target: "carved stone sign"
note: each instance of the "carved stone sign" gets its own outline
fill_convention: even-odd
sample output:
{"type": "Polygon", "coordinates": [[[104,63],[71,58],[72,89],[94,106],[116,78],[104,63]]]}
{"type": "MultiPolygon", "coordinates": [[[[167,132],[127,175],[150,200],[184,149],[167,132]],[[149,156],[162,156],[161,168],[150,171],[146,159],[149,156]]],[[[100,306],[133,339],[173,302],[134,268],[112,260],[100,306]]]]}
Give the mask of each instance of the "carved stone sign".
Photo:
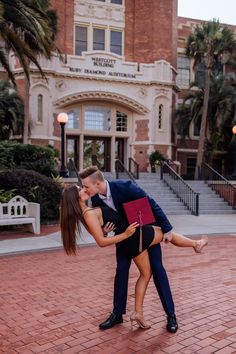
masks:
{"type": "Polygon", "coordinates": [[[121,61],[116,59],[94,56],[90,56],[92,57],[87,57],[87,60],[83,62],[79,65],[75,67],[69,66],[68,68],[70,72],[81,74],[95,75],[111,77],[128,78],[134,79],[136,78],[136,74],[134,68],[129,68],[129,72],[124,72],[128,69],[127,68],[123,69],[121,61]],[[115,70],[110,70],[113,69],[115,70]]]}

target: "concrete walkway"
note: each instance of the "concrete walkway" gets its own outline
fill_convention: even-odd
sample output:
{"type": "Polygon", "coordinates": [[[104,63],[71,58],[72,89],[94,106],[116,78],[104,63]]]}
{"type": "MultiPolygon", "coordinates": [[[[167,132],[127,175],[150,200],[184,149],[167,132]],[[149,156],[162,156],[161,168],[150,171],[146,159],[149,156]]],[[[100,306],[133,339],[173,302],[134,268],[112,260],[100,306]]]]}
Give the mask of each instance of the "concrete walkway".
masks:
{"type": "MultiPolygon", "coordinates": [[[[171,215],[169,219],[173,226],[175,231],[186,236],[208,234],[208,235],[215,234],[231,234],[236,236],[236,215],[227,214],[225,215],[202,215],[197,217],[190,215],[171,215]]],[[[60,236],[60,232],[56,232],[49,235],[39,237],[35,236],[31,237],[5,240],[0,241],[0,255],[14,254],[21,252],[39,251],[53,249],[60,249],[62,246],[60,236]]],[[[94,239],[88,234],[86,230],[83,230],[83,236],[78,240],[78,244],[84,245],[95,244],[94,239]]]]}

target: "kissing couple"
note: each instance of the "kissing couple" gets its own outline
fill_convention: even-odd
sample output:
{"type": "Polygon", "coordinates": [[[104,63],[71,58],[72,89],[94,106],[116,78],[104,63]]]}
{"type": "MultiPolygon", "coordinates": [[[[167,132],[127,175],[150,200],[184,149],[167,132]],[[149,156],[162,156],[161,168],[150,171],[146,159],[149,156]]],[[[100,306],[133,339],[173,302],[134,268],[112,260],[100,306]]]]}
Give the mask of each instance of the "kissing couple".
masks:
{"type": "Polygon", "coordinates": [[[175,333],[179,329],[175,313],[175,308],[167,274],[162,263],[161,242],[169,242],[178,247],[192,247],[197,254],[209,243],[206,235],[198,240],[192,240],[174,232],[171,224],[159,205],[151,198],[136,184],[128,180],[119,180],[107,181],[101,171],[95,166],[90,166],[79,173],[82,183],[82,188],[76,185],[65,188],[62,194],[60,209],[60,222],[63,246],[67,255],[76,254],[76,245],[77,233],[81,233],[81,223],[85,227],[101,248],[116,244],[116,257],[117,265],[114,284],[113,310],[109,317],[98,326],[103,331],[123,322],[123,316],[126,312],[129,271],[132,258],[140,273],[135,288],[135,300],[134,311],[130,316],[131,324],[135,324],[144,329],[151,328],[144,318],[143,309],[144,298],[148,284],[152,276],[164,310],[167,317],[166,330],[171,333],[175,333]],[[129,225],[123,204],[143,197],[147,197],[155,219],[153,224],[142,226],[142,243],[140,249],[140,225],[136,222],[129,225]],[[87,202],[91,197],[92,207],[88,207],[87,202]],[[114,229],[115,236],[106,235],[114,229]]]}

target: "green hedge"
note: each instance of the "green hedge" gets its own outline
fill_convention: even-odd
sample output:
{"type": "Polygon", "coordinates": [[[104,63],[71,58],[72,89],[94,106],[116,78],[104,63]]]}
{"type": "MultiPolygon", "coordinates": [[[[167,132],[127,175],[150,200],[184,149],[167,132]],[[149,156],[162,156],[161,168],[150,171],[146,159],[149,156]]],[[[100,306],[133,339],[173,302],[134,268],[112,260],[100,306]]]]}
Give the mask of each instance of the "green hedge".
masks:
{"type": "Polygon", "coordinates": [[[56,176],[58,175],[55,162],[56,152],[53,148],[47,147],[43,147],[35,145],[27,144],[22,144],[12,141],[2,141],[0,144],[0,170],[17,169],[23,169],[32,170],[40,173],[49,177],[53,175],[56,176]]]}
{"type": "Polygon", "coordinates": [[[53,179],[42,175],[34,171],[22,170],[11,170],[9,171],[0,172],[0,182],[1,190],[5,191],[9,191],[14,190],[14,195],[19,195],[25,198],[30,202],[35,202],[40,204],[41,221],[50,220],[59,220],[59,206],[62,189],[61,184],[53,179]]]}

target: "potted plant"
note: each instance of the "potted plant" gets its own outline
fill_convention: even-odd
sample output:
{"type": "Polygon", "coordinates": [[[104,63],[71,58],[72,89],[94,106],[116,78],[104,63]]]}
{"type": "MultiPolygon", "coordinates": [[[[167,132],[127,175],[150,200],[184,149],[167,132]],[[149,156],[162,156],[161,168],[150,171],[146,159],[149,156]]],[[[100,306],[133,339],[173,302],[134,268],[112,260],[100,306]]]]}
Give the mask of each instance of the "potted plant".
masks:
{"type": "Polygon", "coordinates": [[[156,150],[152,152],[149,157],[149,161],[151,166],[151,172],[157,172],[158,169],[159,171],[160,166],[165,159],[165,158],[162,153],[157,150],[156,150]]]}

